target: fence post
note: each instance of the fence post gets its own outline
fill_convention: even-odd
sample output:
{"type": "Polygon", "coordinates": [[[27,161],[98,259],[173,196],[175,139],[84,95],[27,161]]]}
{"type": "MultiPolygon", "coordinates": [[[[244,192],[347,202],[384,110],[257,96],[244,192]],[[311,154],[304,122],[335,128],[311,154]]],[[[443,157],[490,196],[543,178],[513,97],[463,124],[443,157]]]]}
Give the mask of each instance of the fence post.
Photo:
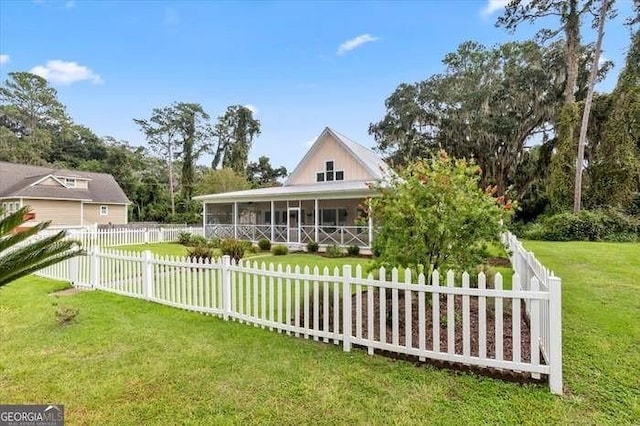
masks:
{"type": "Polygon", "coordinates": [[[158,235],[158,241],[159,243],[163,243],[164,241],[164,230],[163,228],[159,228],[158,235]]]}
{"type": "Polygon", "coordinates": [[[95,288],[99,286],[100,268],[100,256],[99,258],[100,250],[100,246],[97,245],[92,248],[91,252],[90,265],[91,288],[95,288]]]}
{"type": "Polygon", "coordinates": [[[149,230],[145,228],[144,233],[144,244],[148,244],[149,242],[149,230]]]}
{"type": "Polygon", "coordinates": [[[352,269],[351,265],[344,265],[343,268],[343,350],[346,352],[350,352],[351,348],[352,320],[352,308],[351,285],[352,269]]]}
{"type": "Polygon", "coordinates": [[[222,283],[223,309],[223,318],[227,321],[231,310],[231,273],[229,269],[231,263],[229,254],[222,256],[222,283]]]}
{"type": "Polygon", "coordinates": [[[557,277],[549,277],[548,283],[549,291],[549,338],[550,346],[549,351],[550,365],[549,384],[551,392],[555,394],[562,395],[563,391],[562,354],[562,314],[561,291],[561,279],[557,277]]]}
{"type": "MultiPolygon", "coordinates": [[[[72,286],[76,286],[78,282],[79,278],[79,260],[77,255],[69,259],[69,276],[68,278],[72,286]]],[[[75,244],[72,248],[74,251],[80,249],[75,244]]]]}
{"type": "Polygon", "coordinates": [[[153,255],[151,251],[145,250],[142,255],[143,264],[143,268],[142,272],[143,276],[143,295],[146,300],[152,300],[154,297],[154,275],[152,259],[153,261],[153,255]]]}

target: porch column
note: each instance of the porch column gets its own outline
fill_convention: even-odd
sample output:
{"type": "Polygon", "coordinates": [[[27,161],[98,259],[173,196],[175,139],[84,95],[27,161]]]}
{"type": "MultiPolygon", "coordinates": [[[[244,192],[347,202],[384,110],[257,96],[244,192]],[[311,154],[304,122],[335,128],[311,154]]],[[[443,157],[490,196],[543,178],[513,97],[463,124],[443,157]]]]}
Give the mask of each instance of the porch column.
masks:
{"type": "Polygon", "coordinates": [[[372,247],[373,233],[373,220],[371,212],[371,210],[369,207],[368,224],[368,231],[369,243],[369,247],[372,247]]]}
{"type": "Polygon", "coordinates": [[[274,242],[275,240],[275,218],[274,205],[274,201],[271,201],[270,205],[271,213],[271,221],[270,219],[271,225],[271,230],[270,228],[271,234],[271,241],[274,242]]]}
{"type": "Polygon", "coordinates": [[[233,205],[233,221],[234,235],[234,239],[237,239],[237,213],[238,207],[237,202],[234,202],[233,205]]]}
{"type": "Polygon", "coordinates": [[[319,217],[318,200],[317,197],[314,201],[314,242],[319,243],[319,232],[318,228],[319,222],[319,217]]]}
{"type": "Polygon", "coordinates": [[[206,237],[206,204],[207,203],[203,202],[202,213],[202,224],[203,226],[202,235],[206,237]]]}
{"type": "Polygon", "coordinates": [[[287,245],[290,241],[290,218],[289,209],[290,203],[289,205],[289,200],[287,200],[286,209],[286,239],[287,245]]]}

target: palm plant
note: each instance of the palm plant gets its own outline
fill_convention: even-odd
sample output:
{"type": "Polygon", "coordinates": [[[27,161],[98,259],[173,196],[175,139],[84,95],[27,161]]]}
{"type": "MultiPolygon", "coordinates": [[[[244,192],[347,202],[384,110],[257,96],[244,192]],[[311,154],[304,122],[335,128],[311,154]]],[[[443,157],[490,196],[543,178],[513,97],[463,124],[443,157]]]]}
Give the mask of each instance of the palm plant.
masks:
{"type": "Polygon", "coordinates": [[[51,235],[29,241],[33,237],[48,227],[50,222],[41,223],[16,232],[17,228],[25,222],[24,218],[30,211],[29,207],[24,207],[11,214],[4,215],[4,211],[0,208],[0,287],[29,274],[82,253],[77,242],[70,240],[65,240],[66,231],[61,231],[51,235]]]}

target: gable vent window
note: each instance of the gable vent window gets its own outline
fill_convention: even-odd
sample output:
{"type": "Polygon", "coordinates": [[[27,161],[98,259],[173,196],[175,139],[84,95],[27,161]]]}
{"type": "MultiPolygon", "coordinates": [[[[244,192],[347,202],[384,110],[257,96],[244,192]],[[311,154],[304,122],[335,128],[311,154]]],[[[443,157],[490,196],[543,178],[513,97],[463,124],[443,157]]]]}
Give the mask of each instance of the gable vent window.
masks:
{"type": "Polygon", "coordinates": [[[65,178],[64,181],[65,185],[70,188],[75,188],[76,186],[76,179],[69,178],[65,178]]]}
{"type": "Polygon", "coordinates": [[[327,161],[325,164],[325,171],[317,172],[316,177],[316,182],[343,181],[344,179],[344,170],[335,170],[334,161],[327,161]]]}

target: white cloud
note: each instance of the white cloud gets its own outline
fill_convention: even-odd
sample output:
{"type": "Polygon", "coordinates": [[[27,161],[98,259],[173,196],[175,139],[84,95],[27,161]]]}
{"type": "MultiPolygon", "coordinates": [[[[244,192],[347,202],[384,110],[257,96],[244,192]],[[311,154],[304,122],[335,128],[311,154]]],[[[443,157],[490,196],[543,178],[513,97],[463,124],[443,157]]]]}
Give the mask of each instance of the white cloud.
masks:
{"type": "Polygon", "coordinates": [[[10,60],[10,56],[6,54],[0,54],[0,65],[2,65],[8,63],[10,60]]]}
{"type": "Polygon", "coordinates": [[[259,110],[258,109],[255,105],[249,104],[247,104],[243,106],[248,109],[252,112],[254,116],[258,115],[259,110]]]}
{"type": "Polygon", "coordinates": [[[102,84],[103,82],[102,78],[92,70],[87,67],[74,62],[70,62],[59,60],[50,60],[44,65],[39,65],[31,69],[31,73],[38,75],[53,83],[57,83],[67,85],[82,81],[90,81],[94,84],[102,84]]]}
{"type": "Polygon", "coordinates": [[[504,8],[508,5],[511,0],[487,0],[487,3],[483,9],[482,8],[481,14],[483,17],[487,17],[493,14],[497,11],[504,8]]]}
{"type": "Polygon", "coordinates": [[[305,147],[310,148],[314,143],[316,139],[313,139],[306,141],[304,144],[305,147]]]}
{"type": "Polygon", "coordinates": [[[337,51],[337,55],[343,55],[350,51],[355,49],[367,43],[374,42],[378,40],[378,38],[369,34],[363,34],[353,38],[345,41],[339,46],[337,51]]]}
{"type": "Polygon", "coordinates": [[[74,7],[75,5],[75,0],[67,0],[65,3],[64,7],[67,9],[70,9],[74,7]]]}

